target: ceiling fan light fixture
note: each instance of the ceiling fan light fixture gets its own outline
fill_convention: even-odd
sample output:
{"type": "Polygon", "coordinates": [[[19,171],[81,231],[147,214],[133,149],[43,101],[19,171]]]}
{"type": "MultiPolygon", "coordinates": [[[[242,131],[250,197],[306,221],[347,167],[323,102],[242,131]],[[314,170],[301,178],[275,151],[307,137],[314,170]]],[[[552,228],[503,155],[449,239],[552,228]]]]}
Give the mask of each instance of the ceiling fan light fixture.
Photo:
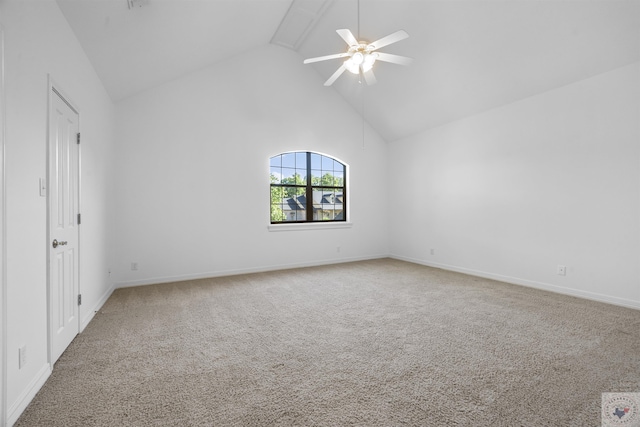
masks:
{"type": "Polygon", "coordinates": [[[367,54],[365,55],[363,60],[362,67],[363,72],[366,72],[372,69],[374,63],[375,63],[377,56],[378,55],[374,53],[372,54],[367,54]]]}
{"type": "Polygon", "coordinates": [[[371,43],[363,41],[358,41],[348,29],[340,29],[336,31],[341,38],[346,42],[349,47],[347,52],[306,59],[302,62],[305,64],[331,59],[349,57],[325,83],[325,86],[331,86],[340,75],[345,71],[358,75],[362,73],[367,84],[372,85],[377,82],[372,69],[376,61],[388,62],[407,66],[412,62],[412,58],[380,52],[373,51],[410,37],[404,30],[397,31],[371,43]]]}
{"type": "Polygon", "coordinates": [[[359,74],[359,64],[355,63],[352,57],[344,62],[344,67],[350,72],[354,74],[359,74]]]}

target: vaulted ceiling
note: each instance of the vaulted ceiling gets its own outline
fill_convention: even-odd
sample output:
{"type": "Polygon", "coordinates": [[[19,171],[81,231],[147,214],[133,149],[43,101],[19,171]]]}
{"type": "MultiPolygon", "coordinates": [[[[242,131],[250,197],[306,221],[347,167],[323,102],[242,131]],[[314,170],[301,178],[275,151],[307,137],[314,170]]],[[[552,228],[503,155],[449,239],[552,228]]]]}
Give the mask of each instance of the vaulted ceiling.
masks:
{"type": "Polygon", "coordinates": [[[640,0],[359,0],[320,0],[56,0],[113,100],[118,101],[139,92],[205,67],[271,43],[295,50],[300,54],[300,66],[315,68],[320,86],[340,66],[339,58],[304,66],[301,59],[346,51],[346,45],[334,30],[348,27],[361,40],[374,41],[401,28],[411,36],[380,51],[413,57],[414,63],[409,67],[377,62],[374,69],[379,84],[367,86],[355,76],[345,72],[329,90],[335,90],[360,113],[386,141],[393,141],[424,130],[494,108],[626,65],[640,60],[640,0]]]}

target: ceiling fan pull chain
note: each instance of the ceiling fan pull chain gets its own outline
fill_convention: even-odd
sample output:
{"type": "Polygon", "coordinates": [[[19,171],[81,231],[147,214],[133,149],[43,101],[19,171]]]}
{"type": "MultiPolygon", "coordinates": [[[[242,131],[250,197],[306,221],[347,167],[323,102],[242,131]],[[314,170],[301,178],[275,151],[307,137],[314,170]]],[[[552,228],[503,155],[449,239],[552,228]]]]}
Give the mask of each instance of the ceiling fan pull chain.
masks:
{"type": "Polygon", "coordinates": [[[362,148],[364,151],[365,147],[365,97],[364,99],[365,93],[364,88],[363,86],[361,91],[362,95],[362,107],[361,111],[362,121],[362,148]]]}

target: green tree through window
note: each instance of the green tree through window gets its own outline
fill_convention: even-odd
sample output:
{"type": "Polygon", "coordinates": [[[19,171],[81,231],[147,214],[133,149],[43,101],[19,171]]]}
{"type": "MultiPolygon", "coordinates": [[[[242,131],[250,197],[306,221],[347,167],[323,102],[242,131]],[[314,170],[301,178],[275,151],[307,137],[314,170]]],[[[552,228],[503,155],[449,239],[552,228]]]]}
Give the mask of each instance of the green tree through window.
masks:
{"type": "Polygon", "coordinates": [[[346,187],[345,183],[346,165],[330,157],[311,152],[289,152],[270,157],[270,182],[271,186],[270,205],[270,223],[305,222],[346,221],[346,187]]]}

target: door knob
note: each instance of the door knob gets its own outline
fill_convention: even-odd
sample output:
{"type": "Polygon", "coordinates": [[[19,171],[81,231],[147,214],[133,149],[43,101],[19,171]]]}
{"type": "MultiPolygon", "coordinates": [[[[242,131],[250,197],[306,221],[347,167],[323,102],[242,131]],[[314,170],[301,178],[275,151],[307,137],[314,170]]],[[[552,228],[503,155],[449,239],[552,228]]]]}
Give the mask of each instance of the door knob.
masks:
{"type": "Polygon", "coordinates": [[[62,246],[67,244],[69,242],[65,241],[57,241],[57,239],[54,239],[52,243],[53,248],[57,248],[58,245],[62,246]]]}

